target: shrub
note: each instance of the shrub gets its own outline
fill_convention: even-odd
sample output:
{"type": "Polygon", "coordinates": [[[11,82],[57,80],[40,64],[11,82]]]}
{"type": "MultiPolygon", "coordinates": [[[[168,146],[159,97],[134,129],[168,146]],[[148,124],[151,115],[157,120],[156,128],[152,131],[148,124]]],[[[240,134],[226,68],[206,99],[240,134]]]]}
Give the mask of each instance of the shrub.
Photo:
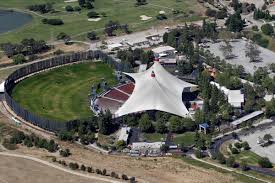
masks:
{"type": "Polygon", "coordinates": [[[96,173],[98,174],[102,174],[102,171],[100,169],[96,169],[96,173]]]}
{"type": "Polygon", "coordinates": [[[18,55],[14,55],[12,58],[14,63],[17,64],[21,64],[25,62],[26,62],[26,60],[23,54],[16,54],[18,55]]]}
{"type": "Polygon", "coordinates": [[[163,20],[167,19],[167,16],[164,14],[159,14],[155,17],[159,20],[163,20]]]}
{"type": "Polygon", "coordinates": [[[243,171],[246,171],[250,168],[247,166],[247,162],[244,160],[242,160],[240,164],[240,166],[243,171]]]}
{"type": "Polygon", "coordinates": [[[56,162],[57,158],[56,160],[56,157],[52,157],[52,162],[56,162]]]}
{"type": "Polygon", "coordinates": [[[74,8],[72,6],[68,5],[65,7],[65,10],[68,12],[73,12],[74,10],[74,8]]]}
{"type": "Polygon", "coordinates": [[[81,7],[79,6],[75,6],[74,9],[74,11],[76,11],[80,12],[81,11],[81,7]]]}
{"type": "Polygon", "coordinates": [[[261,29],[264,34],[268,35],[272,35],[274,33],[274,29],[273,29],[272,25],[268,24],[265,24],[261,26],[261,29]]]}
{"type": "Polygon", "coordinates": [[[87,167],[87,172],[92,173],[93,171],[92,167],[87,167]]]}
{"type": "Polygon", "coordinates": [[[242,148],[243,146],[244,150],[249,150],[250,148],[249,143],[248,145],[248,141],[247,143],[246,141],[242,143],[242,148]]]}
{"type": "Polygon", "coordinates": [[[273,166],[269,159],[267,157],[263,157],[259,159],[258,162],[259,165],[264,168],[272,168],[273,166]]]}
{"type": "Polygon", "coordinates": [[[237,141],[234,145],[236,148],[241,149],[242,148],[242,144],[238,142],[237,141]]]}
{"type": "Polygon", "coordinates": [[[136,182],[135,177],[132,177],[128,180],[130,180],[130,183],[135,183],[136,182]]]}
{"type": "Polygon", "coordinates": [[[217,155],[217,159],[220,164],[225,164],[226,162],[226,160],[223,154],[219,152],[217,155]]]}
{"type": "Polygon", "coordinates": [[[252,26],[252,30],[255,31],[259,31],[259,29],[257,25],[253,25],[255,26],[252,26]]]}
{"type": "Polygon", "coordinates": [[[86,166],[82,164],[80,169],[83,171],[86,171],[86,166]]]}
{"type": "Polygon", "coordinates": [[[88,32],[87,34],[87,38],[91,40],[97,40],[98,38],[95,32],[93,30],[92,32],[88,32]]]}
{"type": "Polygon", "coordinates": [[[6,139],[5,138],[2,144],[6,149],[11,150],[15,150],[17,148],[16,144],[12,143],[10,143],[10,140],[6,139]]]}
{"type": "Polygon", "coordinates": [[[69,167],[73,170],[79,169],[79,165],[76,163],[71,163],[73,162],[69,163],[69,167]]]}
{"type": "Polygon", "coordinates": [[[97,12],[91,11],[86,15],[90,18],[98,18],[99,16],[99,14],[97,12]]]}
{"type": "Polygon", "coordinates": [[[102,174],[102,175],[106,175],[107,174],[107,170],[105,169],[103,169],[102,174]]]}
{"type": "Polygon", "coordinates": [[[44,24],[55,25],[53,26],[59,25],[63,25],[64,24],[63,20],[59,19],[42,19],[42,23],[44,24]]]}
{"type": "Polygon", "coordinates": [[[230,156],[226,161],[226,165],[229,167],[235,167],[235,158],[232,156],[230,156]]]}
{"type": "Polygon", "coordinates": [[[201,150],[195,150],[195,156],[198,158],[203,158],[203,152],[202,154],[201,150]]]}
{"type": "Polygon", "coordinates": [[[59,152],[62,157],[67,157],[71,155],[70,150],[68,149],[62,150],[62,148],[59,152]]]}
{"type": "Polygon", "coordinates": [[[123,176],[121,176],[123,180],[129,180],[127,175],[123,174],[121,175],[123,176]]]}
{"type": "Polygon", "coordinates": [[[232,154],[238,154],[239,153],[238,149],[234,148],[232,148],[231,151],[232,154]]]}

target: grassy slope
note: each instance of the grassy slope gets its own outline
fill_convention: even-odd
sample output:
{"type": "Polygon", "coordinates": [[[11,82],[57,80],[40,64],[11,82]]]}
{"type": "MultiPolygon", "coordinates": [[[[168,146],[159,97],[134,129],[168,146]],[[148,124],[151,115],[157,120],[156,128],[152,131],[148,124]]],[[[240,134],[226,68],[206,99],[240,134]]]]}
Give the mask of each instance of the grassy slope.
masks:
{"type": "Polygon", "coordinates": [[[176,137],[175,135],[173,142],[177,144],[184,144],[185,146],[189,146],[195,143],[195,133],[193,132],[185,132],[185,133],[177,135],[176,137]]]}
{"type": "MultiPolygon", "coordinates": [[[[77,6],[77,3],[65,3],[61,0],[56,0],[54,6],[55,10],[60,10],[61,12],[53,14],[48,14],[42,15],[51,18],[59,18],[63,19],[65,24],[61,26],[55,26],[45,25],[41,23],[42,17],[33,14],[34,20],[29,24],[15,31],[0,35],[0,42],[5,42],[9,41],[14,42],[19,41],[23,38],[33,37],[37,39],[53,40],[59,32],[65,32],[71,35],[77,35],[82,32],[84,36],[86,31],[97,30],[101,32],[106,22],[110,20],[117,20],[122,23],[128,23],[132,30],[137,30],[147,28],[159,22],[155,17],[161,9],[162,10],[166,11],[168,15],[172,15],[172,8],[182,10],[187,13],[189,10],[193,10],[199,13],[199,8],[196,8],[198,5],[196,0],[183,0],[179,1],[173,0],[148,0],[149,4],[139,7],[134,6],[135,1],[129,0],[96,0],[94,11],[100,13],[104,12],[108,15],[98,22],[87,22],[87,14],[88,10],[84,9],[81,14],[64,12],[64,7],[69,4],[73,6],[77,6]],[[153,17],[150,21],[144,22],[140,20],[140,15],[145,15],[153,17]]],[[[0,1],[0,7],[9,8],[25,9],[26,6],[32,4],[46,2],[52,2],[49,0],[40,0],[36,1],[32,0],[9,0],[9,1],[0,1]]],[[[181,18],[184,20],[192,20],[198,16],[193,16],[195,17],[181,18]]]]}
{"type": "Polygon", "coordinates": [[[86,118],[92,115],[92,113],[89,108],[88,94],[90,89],[93,84],[100,82],[103,77],[111,85],[115,84],[115,80],[111,68],[103,63],[82,63],[63,67],[39,74],[24,80],[17,85],[14,89],[12,95],[17,102],[27,109],[35,113],[45,117],[61,121],[82,118],[86,118]]]}

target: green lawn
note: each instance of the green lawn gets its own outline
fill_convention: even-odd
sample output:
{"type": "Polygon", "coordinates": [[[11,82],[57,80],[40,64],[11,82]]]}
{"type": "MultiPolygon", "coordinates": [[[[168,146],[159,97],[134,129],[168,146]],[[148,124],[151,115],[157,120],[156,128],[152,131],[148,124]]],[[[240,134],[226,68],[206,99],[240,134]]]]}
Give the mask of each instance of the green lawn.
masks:
{"type": "Polygon", "coordinates": [[[12,95],[16,101],[22,105],[26,109],[44,117],[61,121],[86,118],[92,115],[92,113],[89,108],[89,103],[88,96],[91,86],[98,83],[103,78],[107,81],[109,85],[114,85],[116,82],[112,69],[107,65],[103,63],[93,63],[83,63],[66,66],[54,69],[31,77],[24,80],[14,87],[12,95]]]}
{"type": "Polygon", "coordinates": [[[242,151],[238,154],[234,155],[234,156],[236,159],[236,161],[241,162],[243,160],[244,160],[250,165],[258,165],[258,161],[261,157],[255,153],[251,151],[247,150],[249,151],[242,151]]]}
{"type": "Polygon", "coordinates": [[[196,0],[147,0],[148,4],[143,6],[137,7],[134,6],[135,0],[95,0],[95,8],[92,10],[101,13],[106,13],[107,17],[103,17],[99,22],[89,22],[87,16],[88,10],[83,9],[80,14],[76,13],[66,13],[64,7],[69,4],[73,6],[79,5],[77,2],[71,3],[66,3],[62,0],[9,0],[7,1],[0,1],[0,7],[5,8],[15,8],[18,10],[26,10],[26,6],[46,2],[55,2],[54,9],[59,10],[59,12],[51,14],[43,14],[42,16],[49,18],[62,18],[65,24],[61,26],[54,26],[42,24],[41,21],[42,17],[32,13],[33,17],[33,21],[30,23],[12,32],[0,35],[0,43],[9,41],[12,42],[16,42],[20,41],[24,38],[28,38],[32,37],[37,39],[54,40],[59,32],[64,32],[70,35],[76,39],[83,39],[87,31],[95,30],[99,33],[102,33],[105,24],[110,20],[116,20],[123,24],[127,23],[132,31],[148,28],[157,24],[164,23],[164,21],[159,21],[155,18],[159,11],[164,10],[169,17],[167,22],[175,22],[175,20],[182,22],[196,20],[198,19],[200,14],[202,14],[201,9],[196,0]],[[182,10],[189,17],[183,16],[183,14],[173,16],[172,9],[182,10]],[[150,21],[140,21],[140,15],[145,15],[153,17],[150,21]],[[194,11],[194,15],[189,13],[190,9],[194,11]]]}
{"type": "Polygon", "coordinates": [[[173,142],[177,144],[183,144],[185,146],[189,146],[194,144],[195,142],[195,133],[193,132],[185,132],[185,133],[177,135],[174,137],[173,142]]]}
{"type": "Polygon", "coordinates": [[[146,140],[148,142],[153,142],[165,140],[165,136],[164,134],[156,133],[144,133],[143,138],[144,136],[144,140],[146,140]]]}

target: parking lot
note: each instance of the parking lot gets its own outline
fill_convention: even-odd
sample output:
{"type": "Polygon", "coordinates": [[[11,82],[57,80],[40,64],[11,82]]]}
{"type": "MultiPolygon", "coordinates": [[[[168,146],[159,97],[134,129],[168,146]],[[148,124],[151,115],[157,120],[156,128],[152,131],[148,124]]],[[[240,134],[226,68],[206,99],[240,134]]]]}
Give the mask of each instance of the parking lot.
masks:
{"type": "Polygon", "coordinates": [[[268,67],[271,63],[275,63],[275,53],[267,49],[260,47],[261,46],[258,47],[261,53],[260,54],[260,58],[263,60],[259,62],[250,62],[248,56],[247,58],[245,53],[246,49],[246,43],[248,42],[240,39],[233,42],[230,42],[233,48],[232,49],[232,53],[237,57],[230,59],[225,59],[225,58],[222,51],[221,52],[220,46],[225,43],[223,42],[211,43],[207,43],[208,46],[209,44],[209,48],[205,48],[208,50],[216,56],[218,56],[222,59],[224,59],[229,63],[235,65],[240,65],[244,66],[246,72],[250,73],[254,73],[259,67],[263,67],[267,66],[268,67]]]}
{"type": "MultiPolygon", "coordinates": [[[[243,141],[247,141],[249,144],[251,148],[251,152],[252,151],[259,155],[263,157],[268,157],[272,163],[275,163],[275,143],[272,144],[266,147],[262,147],[261,145],[257,143],[258,137],[264,138],[262,137],[266,134],[271,134],[274,138],[275,136],[275,126],[268,126],[270,127],[265,127],[249,133],[245,135],[240,136],[240,139],[243,141]]],[[[274,139],[273,140],[274,142],[274,139]]]]}

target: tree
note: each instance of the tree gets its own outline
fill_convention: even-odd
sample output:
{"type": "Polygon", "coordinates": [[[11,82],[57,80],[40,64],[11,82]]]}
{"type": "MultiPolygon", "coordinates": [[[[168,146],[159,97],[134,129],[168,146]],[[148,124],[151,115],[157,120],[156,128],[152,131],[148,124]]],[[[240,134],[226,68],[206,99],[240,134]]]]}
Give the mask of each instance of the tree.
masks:
{"type": "Polygon", "coordinates": [[[200,159],[203,158],[203,154],[201,150],[195,150],[195,156],[200,159]]]}
{"type": "Polygon", "coordinates": [[[246,44],[246,48],[245,53],[246,57],[249,57],[250,61],[250,62],[254,62],[261,61],[261,58],[259,56],[261,52],[259,51],[261,50],[259,50],[257,45],[251,42],[249,42],[246,44]]]}
{"type": "Polygon", "coordinates": [[[169,148],[169,146],[165,144],[163,144],[160,149],[161,151],[165,153],[168,152],[169,148]]]}
{"type": "Polygon", "coordinates": [[[261,157],[258,161],[258,163],[261,167],[266,168],[272,168],[273,166],[269,159],[266,157],[261,157]]]}
{"type": "Polygon", "coordinates": [[[14,55],[12,58],[14,63],[17,64],[21,64],[25,62],[26,62],[26,60],[23,54],[16,54],[18,55],[14,55]]]}
{"type": "Polygon", "coordinates": [[[72,6],[68,5],[65,7],[65,10],[68,12],[73,12],[74,10],[74,8],[72,6]]]}
{"type": "Polygon", "coordinates": [[[261,26],[261,28],[262,32],[266,35],[270,35],[269,36],[274,34],[274,30],[272,26],[273,25],[267,24],[265,24],[261,26]]]}
{"type": "Polygon", "coordinates": [[[120,140],[116,142],[116,145],[117,149],[122,149],[126,147],[126,145],[125,141],[121,140],[120,140]]]}
{"type": "Polygon", "coordinates": [[[88,12],[87,16],[90,18],[98,18],[99,16],[99,14],[98,13],[94,11],[89,11],[91,12],[88,12]]]}
{"type": "Polygon", "coordinates": [[[98,38],[95,32],[93,31],[87,33],[87,38],[91,40],[97,40],[98,38]]]}
{"type": "Polygon", "coordinates": [[[243,146],[244,150],[249,150],[250,148],[250,147],[247,141],[246,141],[242,143],[242,148],[243,146]]]}
{"type": "Polygon", "coordinates": [[[85,0],[78,0],[79,6],[81,7],[85,7],[86,3],[85,0]]]}
{"type": "Polygon", "coordinates": [[[217,160],[218,160],[220,164],[225,164],[226,162],[226,160],[223,154],[219,152],[218,152],[217,156],[217,160]]]}
{"type": "Polygon", "coordinates": [[[271,134],[265,134],[263,138],[264,140],[270,142],[273,138],[271,134]]]}
{"type": "Polygon", "coordinates": [[[136,4],[134,5],[138,6],[145,5],[147,4],[146,0],[136,0],[136,4]]]}
{"type": "Polygon", "coordinates": [[[247,171],[249,169],[247,163],[247,161],[245,160],[241,160],[240,165],[240,166],[243,171],[247,171]]]}
{"type": "Polygon", "coordinates": [[[169,118],[169,127],[170,131],[176,133],[180,133],[184,131],[184,126],[180,117],[176,116],[173,116],[169,118]]]}
{"type": "Polygon", "coordinates": [[[144,113],[141,117],[139,121],[139,127],[143,133],[144,132],[149,133],[154,131],[154,130],[151,120],[149,119],[149,115],[146,113],[144,113]]]}
{"type": "Polygon", "coordinates": [[[112,115],[110,111],[108,109],[105,113],[105,114],[101,112],[99,115],[98,121],[99,131],[101,133],[105,135],[107,135],[111,133],[112,131],[112,126],[113,128],[112,121],[112,115]]]}
{"type": "Polygon", "coordinates": [[[106,24],[105,25],[105,33],[109,36],[113,36],[113,32],[119,28],[119,23],[117,22],[115,22],[111,20],[106,24]]]}
{"type": "Polygon", "coordinates": [[[243,21],[239,12],[237,12],[234,14],[229,16],[225,23],[225,26],[226,24],[228,30],[234,32],[239,32],[243,29],[244,25],[244,21],[243,21]]]}
{"type": "Polygon", "coordinates": [[[232,156],[230,156],[226,161],[226,165],[229,167],[234,167],[235,165],[235,158],[232,156]]]}
{"type": "Polygon", "coordinates": [[[157,120],[155,128],[156,132],[163,134],[167,132],[167,127],[165,123],[162,119],[158,119],[160,120],[157,120]]]}

